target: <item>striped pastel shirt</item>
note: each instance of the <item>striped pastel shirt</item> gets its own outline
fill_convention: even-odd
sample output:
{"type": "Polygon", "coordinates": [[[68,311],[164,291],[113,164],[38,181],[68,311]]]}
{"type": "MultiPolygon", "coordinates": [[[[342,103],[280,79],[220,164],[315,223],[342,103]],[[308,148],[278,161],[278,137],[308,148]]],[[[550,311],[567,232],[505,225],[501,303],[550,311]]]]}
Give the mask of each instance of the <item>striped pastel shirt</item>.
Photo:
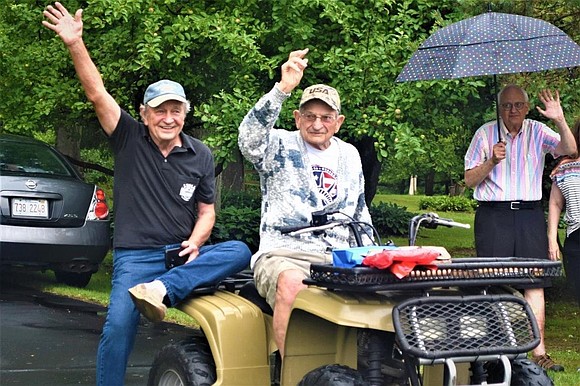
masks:
{"type": "MultiPolygon", "coordinates": [[[[544,166],[545,156],[548,152],[554,155],[555,149],[560,141],[560,136],[546,125],[535,120],[525,119],[522,124],[522,128],[515,137],[511,136],[502,123],[502,137],[506,143],[506,158],[496,165],[485,179],[475,187],[473,197],[479,201],[536,201],[542,199],[542,177],[544,166]]],[[[476,132],[465,156],[465,170],[471,169],[483,163],[493,156],[493,145],[498,142],[498,137],[496,120],[482,125],[476,132]]]]}
{"type": "Polygon", "coordinates": [[[567,236],[580,228],[580,158],[574,161],[559,165],[552,174],[552,179],[561,191],[565,201],[565,208],[566,212],[564,218],[567,225],[567,236]]]}

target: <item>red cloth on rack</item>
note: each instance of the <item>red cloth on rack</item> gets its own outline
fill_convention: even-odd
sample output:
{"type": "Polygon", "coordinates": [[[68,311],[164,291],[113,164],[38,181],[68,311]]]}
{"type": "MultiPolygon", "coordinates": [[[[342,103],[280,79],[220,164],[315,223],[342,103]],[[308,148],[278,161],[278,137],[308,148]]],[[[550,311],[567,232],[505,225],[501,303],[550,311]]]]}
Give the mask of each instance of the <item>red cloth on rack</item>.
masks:
{"type": "Polygon", "coordinates": [[[362,264],[366,266],[382,269],[388,269],[400,279],[406,276],[418,265],[420,265],[433,270],[437,269],[437,265],[432,263],[440,257],[441,253],[433,249],[417,247],[412,249],[401,249],[385,250],[373,253],[368,255],[363,259],[362,264]]]}

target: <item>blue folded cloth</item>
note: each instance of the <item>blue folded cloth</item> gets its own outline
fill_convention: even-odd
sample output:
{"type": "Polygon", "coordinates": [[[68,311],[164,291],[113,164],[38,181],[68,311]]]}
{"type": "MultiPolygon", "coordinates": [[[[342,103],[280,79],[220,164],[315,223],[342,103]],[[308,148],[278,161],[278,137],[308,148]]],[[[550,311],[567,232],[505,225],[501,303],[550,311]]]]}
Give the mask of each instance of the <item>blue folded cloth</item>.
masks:
{"type": "Polygon", "coordinates": [[[368,246],[364,247],[357,247],[342,249],[337,249],[333,250],[332,254],[333,258],[333,265],[337,267],[351,268],[362,264],[362,261],[366,255],[367,255],[371,252],[379,252],[385,250],[389,250],[396,249],[396,246],[368,246]]]}

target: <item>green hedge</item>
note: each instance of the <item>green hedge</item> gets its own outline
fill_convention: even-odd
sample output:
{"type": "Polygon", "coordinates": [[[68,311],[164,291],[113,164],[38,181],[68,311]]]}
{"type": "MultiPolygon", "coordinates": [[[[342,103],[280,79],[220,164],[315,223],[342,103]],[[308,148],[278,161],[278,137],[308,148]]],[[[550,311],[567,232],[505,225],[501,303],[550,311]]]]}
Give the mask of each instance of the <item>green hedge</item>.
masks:
{"type": "Polygon", "coordinates": [[[259,244],[260,208],[227,206],[221,209],[217,217],[216,222],[209,241],[212,244],[229,240],[237,240],[245,242],[252,252],[257,252],[259,244]]]}
{"type": "Polygon", "coordinates": [[[477,206],[477,201],[463,196],[444,196],[431,196],[422,198],[419,202],[419,209],[424,210],[429,210],[449,212],[469,212],[474,210],[477,206]]]}
{"type": "Polygon", "coordinates": [[[390,236],[408,236],[409,223],[411,219],[415,214],[407,211],[406,208],[393,203],[383,202],[377,205],[372,205],[369,209],[374,226],[383,240],[390,236]]]}
{"type": "Polygon", "coordinates": [[[208,242],[212,244],[230,240],[237,240],[245,242],[253,253],[257,251],[259,246],[259,231],[261,211],[260,207],[261,203],[261,197],[258,190],[240,191],[242,192],[227,191],[222,193],[221,209],[217,215],[216,222],[213,230],[208,242]]]}

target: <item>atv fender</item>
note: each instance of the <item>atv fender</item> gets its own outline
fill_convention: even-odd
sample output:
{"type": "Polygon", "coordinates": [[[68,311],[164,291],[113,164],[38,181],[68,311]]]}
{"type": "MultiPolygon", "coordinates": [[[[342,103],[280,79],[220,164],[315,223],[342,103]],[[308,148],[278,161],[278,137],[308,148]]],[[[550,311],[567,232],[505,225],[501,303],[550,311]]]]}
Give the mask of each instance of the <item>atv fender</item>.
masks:
{"type": "Polygon", "coordinates": [[[316,287],[309,287],[299,293],[293,305],[293,309],[300,309],[317,316],[334,324],[359,328],[389,331],[393,332],[394,328],[392,320],[392,310],[404,297],[399,297],[395,295],[388,297],[371,292],[364,293],[337,291],[331,291],[316,287]]]}
{"type": "Polygon", "coordinates": [[[357,335],[358,329],[373,329],[393,332],[392,309],[398,303],[394,299],[372,293],[358,293],[335,291],[330,291],[315,287],[310,287],[301,291],[294,302],[286,337],[285,348],[285,354],[282,371],[282,385],[296,385],[306,373],[320,366],[331,364],[340,364],[357,369],[357,335]]]}
{"type": "Polygon", "coordinates": [[[215,362],[217,381],[213,385],[266,385],[270,383],[270,370],[268,360],[268,350],[266,324],[262,311],[255,305],[249,301],[231,292],[218,289],[215,293],[191,298],[181,303],[178,308],[193,318],[198,322],[208,341],[215,362]]]}

